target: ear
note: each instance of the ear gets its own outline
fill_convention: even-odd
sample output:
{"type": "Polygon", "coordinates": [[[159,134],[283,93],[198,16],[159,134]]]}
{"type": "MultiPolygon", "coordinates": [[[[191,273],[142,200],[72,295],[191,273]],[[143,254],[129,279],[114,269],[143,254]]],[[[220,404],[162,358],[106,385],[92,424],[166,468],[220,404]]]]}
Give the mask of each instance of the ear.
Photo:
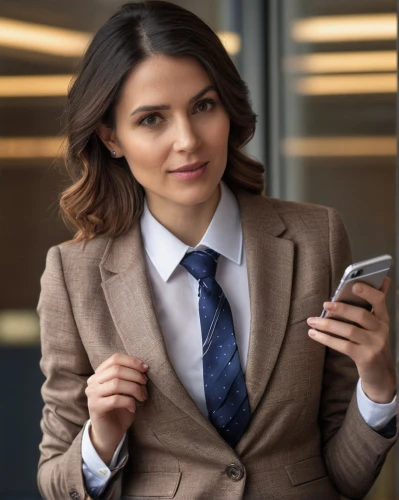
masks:
{"type": "Polygon", "coordinates": [[[107,126],[102,124],[97,127],[96,131],[98,135],[104,144],[109,150],[110,152],[115,151],[116,153],[115,159],[123,156],[123,153],[115,134],[114,130],[107,126]]]}

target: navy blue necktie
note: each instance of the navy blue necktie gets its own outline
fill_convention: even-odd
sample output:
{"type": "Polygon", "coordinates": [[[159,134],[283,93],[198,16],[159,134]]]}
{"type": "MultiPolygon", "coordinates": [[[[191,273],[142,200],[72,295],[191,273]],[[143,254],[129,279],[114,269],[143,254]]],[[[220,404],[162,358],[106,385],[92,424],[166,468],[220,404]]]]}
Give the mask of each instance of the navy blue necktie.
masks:
{"type": "Polygon", "coordinates": [[[247,428],[250,418],[250,411],[246,386],[237,347],[231,310],[223,291],[215,279],[216,268],[219,254],[211,249],[203,251],[194,251],[185,255],[181,262],[188,272],[198,280],[199,286],[199,311],[201,327],[203,348],[203,376],[208,418],[228,444],[234,448],[247,428]]]}

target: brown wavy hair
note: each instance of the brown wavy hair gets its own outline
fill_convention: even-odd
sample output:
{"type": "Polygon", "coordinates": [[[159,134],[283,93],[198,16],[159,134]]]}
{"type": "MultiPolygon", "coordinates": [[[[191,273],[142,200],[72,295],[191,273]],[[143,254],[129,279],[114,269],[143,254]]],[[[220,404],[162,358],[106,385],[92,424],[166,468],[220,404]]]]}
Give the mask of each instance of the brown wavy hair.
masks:
{"type": "Polygon", "coordinates": [[[115,129],[115,109],[125,80],[138,63],[154,55],[195,57],[207,71],[230,118],[230,132],[228,142],[228,157],[223,179],[233,191],[240,189],[257,194],[262,193],[264,188],[264,168],[262,164],[246,155],[241,149],[254,135],[257,116],[252,111],[248,89],[220,40],[210,27],[194,14],[170,2],[152,0],[139,3],[127,3],[118,10],[95,35],[82,58],[75,77],[69,89],[64,115],[67,144],[64,157],[67,170],[73,182],[60,196],[61,214],[65,223],[77,230],[71,242],[86,241],[100,235],[116,237],[125,233],[142,214],[145,193],[143,188],[135,179],[125,158],[113,159],[95,130],[101,124],[115,129]]]}

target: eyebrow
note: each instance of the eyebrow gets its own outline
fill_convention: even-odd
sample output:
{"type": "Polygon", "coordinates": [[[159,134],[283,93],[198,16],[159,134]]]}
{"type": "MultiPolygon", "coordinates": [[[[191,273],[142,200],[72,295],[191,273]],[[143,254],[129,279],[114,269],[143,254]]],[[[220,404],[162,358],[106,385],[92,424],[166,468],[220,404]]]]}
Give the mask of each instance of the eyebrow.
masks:
{"type": "MultiPolygon", "coordinates": [[[[161,105],[147,105],[141,106],[135,109],[129,116],[131,116],[140,112],[149,111],[165,110],[169,110],[171,105],[167,105],[163,104],[161,105]]],[[[215,90],[216,92],[216,89],[214,85],[209,85],[206,87],[197,94],[190,99],[189,101],[190,105],[199,99],[205,94],[211,90],[215,90]]]]}

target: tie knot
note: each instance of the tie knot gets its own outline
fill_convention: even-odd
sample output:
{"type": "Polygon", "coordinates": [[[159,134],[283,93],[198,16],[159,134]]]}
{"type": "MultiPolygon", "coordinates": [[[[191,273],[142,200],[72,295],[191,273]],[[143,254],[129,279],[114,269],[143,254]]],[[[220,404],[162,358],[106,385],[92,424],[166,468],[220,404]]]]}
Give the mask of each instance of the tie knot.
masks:
{"type": "Polygon", "coordinates": [[[210,249],[202,251],[194,251],[186,254],[181,261],[180,264],[187,269],[187,270],[196,280],[202,279],[208,277],[215,277],[217,265],[217,260],[220,254],[210,249]]]}

